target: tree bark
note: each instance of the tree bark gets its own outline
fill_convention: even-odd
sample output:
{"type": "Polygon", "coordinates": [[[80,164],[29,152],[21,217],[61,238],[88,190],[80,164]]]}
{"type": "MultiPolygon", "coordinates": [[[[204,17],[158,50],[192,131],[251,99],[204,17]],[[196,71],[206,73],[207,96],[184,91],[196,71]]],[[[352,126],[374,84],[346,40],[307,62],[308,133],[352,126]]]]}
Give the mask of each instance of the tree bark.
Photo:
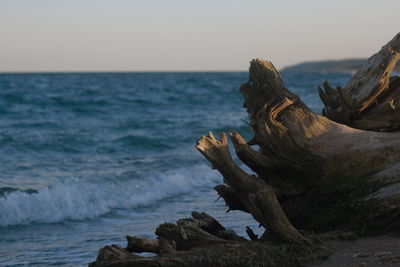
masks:
{"type": "Polygon", "coordinates": [[[400,56],[400,34],[369,59],[344,88],[333,88],[326,82],[323,89],[318,90],[325,105],[324,116],[314,113],[294,94],[287,90],[278,72],[271,62],[259,59],[251,61],[248,81],[240,87],[254,136],[251,141],[246,142],[238,132],[232,131],[229,136],[238,158],[255,173],[247,174],[233,161],[228,146],[228,139],[224,132],[219,140],[211,133],[198,139],[196,147],[211,164],[212,168],[222,173],[224,183],[214,188],[225,201],[230,210],[239,210],[250,213],[265,229],[265,233],[259,238],[250,229],[246,231],[252,241],[247,240],[226,229],[212,217],[204,213],[193,213],[191,218],[178,220],[176,224],[166,223],[159,226],[156,231],[159,240],[129,236],[127,250],[113,246],[108,246],[100,250],[98,258],[91,266],[299,266],[319,256],[322,251],[313,235],[308,234],[304,230],[322,233],[333,230],[352,230],[359,234],[387,233],[400,230],[400,114],[399,110],[400,92],[400,78],[394,77],[390,78],[390,74],[400,56]],[[144,258],[129,252],[154,252],[157,256],[144,258]]]}

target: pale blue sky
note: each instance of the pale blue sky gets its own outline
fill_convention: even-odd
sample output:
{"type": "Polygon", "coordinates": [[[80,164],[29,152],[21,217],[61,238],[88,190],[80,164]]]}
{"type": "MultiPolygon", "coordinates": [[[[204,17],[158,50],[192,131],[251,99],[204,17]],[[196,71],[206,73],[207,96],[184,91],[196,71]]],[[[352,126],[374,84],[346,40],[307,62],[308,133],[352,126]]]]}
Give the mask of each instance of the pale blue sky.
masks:
{"type": "Polygon", "coordinates": [[[278,68],[303,61],[311,60],[368,57],[378,50],[400,30],[400,0],[283,0],[279,1],[237,0],[145,0],[141,1],[131,0],[0,0],[0,72],[9,71],[162,71],[181,70],[185,71],[200,70],[247,70],[250,59],[258,57],[266,58],[272,61],[278,68]]]}

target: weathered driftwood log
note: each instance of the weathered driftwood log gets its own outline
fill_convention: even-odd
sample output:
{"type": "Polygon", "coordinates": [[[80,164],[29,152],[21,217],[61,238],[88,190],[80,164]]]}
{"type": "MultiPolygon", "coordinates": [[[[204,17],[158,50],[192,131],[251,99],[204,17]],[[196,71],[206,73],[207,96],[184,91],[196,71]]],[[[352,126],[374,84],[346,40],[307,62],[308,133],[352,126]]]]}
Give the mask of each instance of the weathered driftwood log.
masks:
{"type": "MultiPolygon", "coordinates": [[[[261,190],[267,183],[276,192],[287,215],[297,227],[318,231],[337,229],[341,227],[361,232],[366,231],[383,232],[400,228],[400,132],[375,132],[358,130],[332,121],[323,116],[311,112],[299,98],[286,89],[278,73],[271,63],[263,60],[255,60],[251,62],[249,82],[241,86],[240,90],[245,98],[245,103],[255,136],[250,143],[259,145],[259,152],[254,150],[235,132],[230,133],[239,158],[258,174],[260,184],[250,186],[253,191],[261,190]]],[[[226,162],[229,157],[224,153],[213,157],[223,157],[225,161],[222,165],[208,155],[205,156],[222,174],[231,191],[226,201],[228,206],[237,195],[235,206],[239,200],[254,217],[264,225],[253,210],[254,206],[241,196],[249,186],[232,184],[233,175],[225,170],[231,163],[226,162]]],[[[268,215],[268,208],[264,206],[263,213],[268,215]]],[[[199,140],[209,140],[209,135],[199,140]]],[[[274,232],[274,228],[270,227],[270,231],[274,232]]]]}
{"type": "Polygon", "coordinates": [[[332,89],[326,82],[324,91],[319,90],[326,107],[324,116],[313,113],[296,95],[287,90],[278,72],[270,62],[258,59],[251,61],[248,82],[240,87],[255,137],[248,143],[234,130],[229,135],[239,159],[253,170],[255,175],[246,173],[232,160],[226,135],[222,132],[219,141],[211,132],[198,140],[196,147],[222,175],[225,183],[214,188],[224,200],[230,210],[239,210],[250,213],[266,230],[260,238],[247,228],[247,233],[252,241],[248,241],[228,230],[207,214],[193,213],[191,218],[178,220],[177,224],[165,223],[156,229],[157,240],[129,236],[127,250],[114,246],[108,246],[100,250],[98,258],[91,266],[298,266],[319,255],[320,251],[313,238],[298,229],[324,233],[330,230],[351,230],[360,234],[383,233],[400,230],[400,143],[399,112],[400,78],[390,78],[390,73],[399,57],[400,33],[377,54],[371,57],[360,71],[353,77],[345,88],[332,89]],[[128,252],[157,252],[155,257],[141,257],[128,252]]]}

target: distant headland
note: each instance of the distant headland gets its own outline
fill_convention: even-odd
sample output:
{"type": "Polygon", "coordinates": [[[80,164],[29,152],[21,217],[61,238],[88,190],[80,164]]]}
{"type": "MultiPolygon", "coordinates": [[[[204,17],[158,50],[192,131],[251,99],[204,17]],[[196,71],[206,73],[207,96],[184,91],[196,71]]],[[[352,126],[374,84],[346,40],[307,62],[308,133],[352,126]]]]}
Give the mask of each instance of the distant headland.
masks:
{"type": "MultiPolygon", "coordinates": [[[[325,73],[332,72],[343,73],[347,73],[351,74],[355,72],[360,69],[362,65],[366,60],[365,58],[357,58],[353,59],[333,60],[314,61],[304,62],[283,68],[280,72],[286,72],[309,73],[325,73]]],[[[400,64],[397,65],[394,71],[400,74],[400,64]]]]}

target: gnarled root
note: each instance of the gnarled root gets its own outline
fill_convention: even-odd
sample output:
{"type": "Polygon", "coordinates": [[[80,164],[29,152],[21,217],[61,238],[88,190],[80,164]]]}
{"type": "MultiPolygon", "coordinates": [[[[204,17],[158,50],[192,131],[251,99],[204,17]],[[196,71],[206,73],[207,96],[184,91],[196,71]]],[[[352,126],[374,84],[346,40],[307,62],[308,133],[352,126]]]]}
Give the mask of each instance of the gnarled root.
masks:
{"type": "Polygon", "coordinates": [[[158,240],[138,237],[127,237],[128,243],[127,250],[115,245],[103,247],[95,261],[88,266],[95,267],[126,266],[134,267],[139,266],[157,267],[208,266],[212,267],[251,266],[273,266],[301,266],[305,263],[316,258],[320,255],[316,247],[305,246],[297,244],[289,244],[273,245],[268,242],[251,242],[239,236],[233,230],[227,230],[216,220],[208,214],[193,212],[191,218],[178,220],[177,224],[162,224],[157,229],[158,240]],[[142,257],[129,252],[152,252],[158,255],[151,257],[142,257]]]}
{"type": "MultiPolygon", "coordinates": [[[[234,163],[230,155],[228,147],[228,142],[225,133],[221,133],[221,140],[217,140],[210,132],[207,136],[203,136],[198,140],[196,148],[213,164],[224,177],[224,180],[235,193],[238,199],[260,224],[268,229],[268,235],[273,241],[288,243],[309,243],[291,224],[282,210],[273,190],[269,185],[262,180],[247,174],[234,163]]],[[[229,133],[233,143],[239,144],[243,139],[236,133],[229,133]]]]}
{"type": "Polygon", "coordinates": [[[400,77],[389,77],[400,58],[400,32],[377,53],[368,59],[362,67],[352,78],[344,88],[338,87],[333,89],[326,81],[323,86],[325,89],[319,88],[319,94],[325,106],[323,113],[332,120],[358,129],[378,131],[398,131],[400,128],[400,77]]]}

